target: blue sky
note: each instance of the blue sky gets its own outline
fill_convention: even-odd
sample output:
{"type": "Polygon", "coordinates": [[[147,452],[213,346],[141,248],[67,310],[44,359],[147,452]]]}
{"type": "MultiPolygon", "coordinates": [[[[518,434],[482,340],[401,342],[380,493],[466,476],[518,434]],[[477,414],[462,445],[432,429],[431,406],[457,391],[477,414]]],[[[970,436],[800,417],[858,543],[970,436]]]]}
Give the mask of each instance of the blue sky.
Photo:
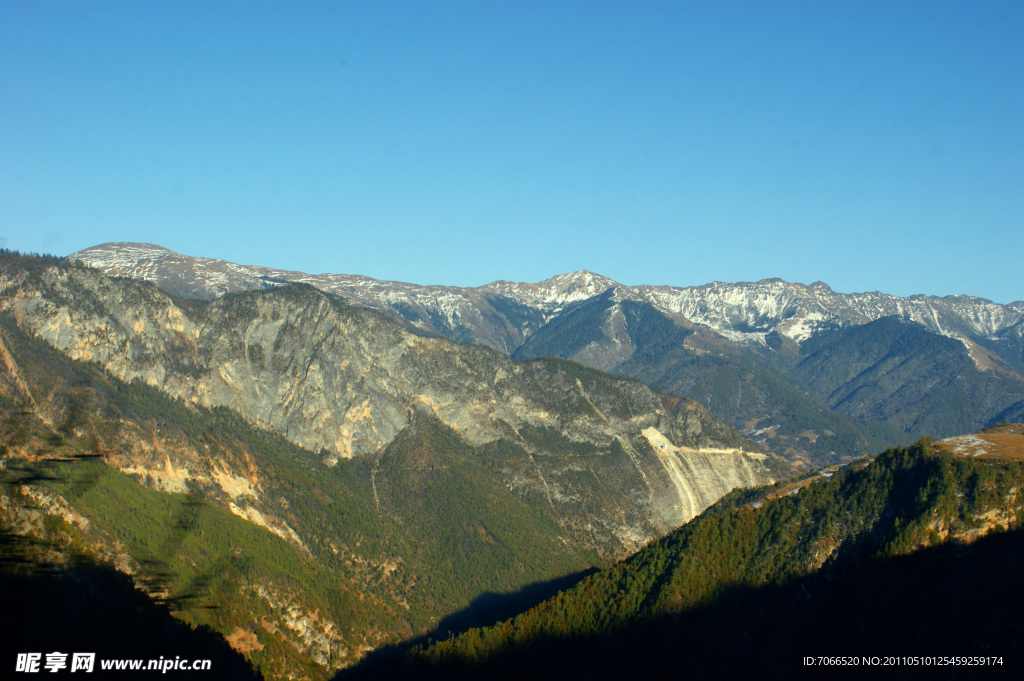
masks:
{"type": "Polygon", "coordinates": [[[577,269],[590,269],[625,283],[686,285],[776,277],[806,283],[823,280],[838,291],[979,295],[1005,304],[1024,296],[1024,2],[989,1],[523,2],[61,2],[0,1],[0,242],[15,250],[62,254],[107,241],[144,241],[190,254],[313,272],[343,272],[429,284],[480,285],[496,279],[534,281],[577,269]]]}

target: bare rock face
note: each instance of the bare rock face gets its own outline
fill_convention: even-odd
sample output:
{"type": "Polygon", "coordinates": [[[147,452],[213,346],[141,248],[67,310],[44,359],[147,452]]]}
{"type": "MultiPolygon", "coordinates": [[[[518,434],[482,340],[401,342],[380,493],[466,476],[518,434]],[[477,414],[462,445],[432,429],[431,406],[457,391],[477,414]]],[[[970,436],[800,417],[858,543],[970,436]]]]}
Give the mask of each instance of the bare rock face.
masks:
{"type": "Polygon", "coordinates": [[[632,379],[610,376],[564,360],[542,359],[517,362],[494,350],[414,334],[376,312],[355,308],[306,284],[227,295],[209,303],[178,301],[149,283],[109,277],[84,267],[53,267],[30,273],[9,265],[0,275],[0,310],[13,316],[21,327],[75,359],[95,361],[120,380],[141,380],[189,403],[234,409],[255,424],[278,431],[294,443],[322,455],[325,466],[344,458],[376,456],[420,415],[439,420],[472,447],[504,439],[515,443],[532,456],[499,472],[510,484],[545,495],[547,501],[630,548],[688,519],[735,486],[763,484],[772,480],[769,464],[752,446],[695,402],[664,395],[632,379]],[[668,445],[659,451],[643,433],[656,432],[668,445]]]}

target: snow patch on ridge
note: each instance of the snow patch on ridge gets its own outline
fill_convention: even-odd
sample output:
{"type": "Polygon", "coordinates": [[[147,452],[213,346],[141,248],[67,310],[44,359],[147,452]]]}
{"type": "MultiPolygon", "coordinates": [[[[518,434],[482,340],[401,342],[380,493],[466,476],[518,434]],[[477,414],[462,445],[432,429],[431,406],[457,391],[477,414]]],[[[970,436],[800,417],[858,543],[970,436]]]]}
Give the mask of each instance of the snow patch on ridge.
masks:
{"type": "MultiPolygon", "coordinates": [[[[961,340],[965,336],[995,340],[1005,330],[1024,336],[1024,304],[1000,305],[981,298],[962,296],[902,298],[876,292],[841,294],[818,282],[809,286],[772,279],[749,283],[716,283],[684,288],[665,286],[624,286],[611,279],[585,270],[558,275],[535,284],[498,281],[476,288],[429,286],[377,280],[357,275],[325,274],[314,275],[262,267],[243,266],[221,260],[187,257],[153,244],[117,243],[93,247],[68,256],[112,274],[141,278],[157,282],[169,277],[186,280],[206,297],[217,297],[227,292],[267,287],[277,282],[303,282],[357,304],[393,313],[406,308],[440,319],[452,329],[465,328],[472,333],[483,320],[479,297],[495,293],[537,310],[548,320],[572,303],[582,301],[615,287],[617,301],[628,300],[648,303],[664,313],[705,327],[740,345],[765,345],[767,335],[775,329],[800,344],[825,324],[864,324],[890,315],[911,320],[936,333],[961,340]]],[[[483,337],[482,341],[501,350],[502,341],[483,337]]],[[[419,321],[419,326],[429,326],[430,322],[419,321]]]]}
{"type": "Polygon", "coordinates": [[[950,447],[954,454],[975,457],[987,454],[993,452],[997,449],[996,445],[974,434],[968,434],[947,438],[941,442],[950,447]]]}

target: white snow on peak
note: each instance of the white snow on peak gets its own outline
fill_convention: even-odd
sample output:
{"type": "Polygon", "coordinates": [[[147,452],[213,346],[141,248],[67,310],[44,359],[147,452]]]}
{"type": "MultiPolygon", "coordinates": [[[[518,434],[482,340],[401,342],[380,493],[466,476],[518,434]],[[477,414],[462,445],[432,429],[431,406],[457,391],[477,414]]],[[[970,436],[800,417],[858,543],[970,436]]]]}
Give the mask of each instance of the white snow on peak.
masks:
{"type": "Polygon", "coordinates": [[[309,274],[269,268],[239,265],[221,260],[184,256],[157,245],[125,242],[95,246],[68,256],[112,274],[142,278],[157,282],[168,277],[187,282],[205,297],[216,297],[227,292],[265,287],[276,282],[303,282],[340,296],[357,305],[408,312],[443,318],[451,327],[481,319],[481,300],[486,294],[501,295],[538,310],[548,320],[570,303],[581,301],[615,288],[615,301],[631,300],[644,302],[669,315],[703,326],[739,344],[764,345],[767,335],[775,330],[800,344],[822,327],[863,324],[891,315],[916,322],[937,333],[961,340],[965,336],[991,339],[1002,333],[1024,336],[1024,304],[1000,305],[987,300],[966,296],[916,296],[902,298],[877,292],[845,294],[836,292],[820,281],[807,286],[776,279],[736,283],[713,282],[705,285],[681,288],[668,286],[624,286],[607,277],[585,270],[558,275],[537,283],[498,281],[476,288],[426,286],[339,274],[309,274]]]}
{"type": "Polygon", "coordinates": [[[584,270],[558,275],[537,283],[529,283],[502,281],[496,281],[481,287],[479,290],[509,297],[546,312],[555,312],[570,303],[587,299],[600,294],[611,288],[622,286],[610,278],[584,270]]]}

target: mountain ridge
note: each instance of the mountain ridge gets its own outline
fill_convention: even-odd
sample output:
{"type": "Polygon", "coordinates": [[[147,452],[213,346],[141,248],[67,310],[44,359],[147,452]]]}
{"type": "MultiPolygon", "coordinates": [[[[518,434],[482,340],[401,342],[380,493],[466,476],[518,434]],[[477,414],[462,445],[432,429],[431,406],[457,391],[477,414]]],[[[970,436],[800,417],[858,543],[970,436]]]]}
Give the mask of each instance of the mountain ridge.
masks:
{"type": "MultiPolygon", "coordinates": [[[[689,288],[643,285],[629,287],[586,270],[552,277],[539,283],[492,282],[473,289],[378,281],[352,275],[309,275],[184,256],[159,247],[107,243],[72,255],[109,273],[147,279],[176,295],[215,299],[226,291],[276,287],[289,282],[307,284],[339,296],[353,305],[377,310],[418,332],[484,345],[519,359],[548,355],[570,359],[600,370],[636,377],[667,392],[691,396],[766,449],[783,457],[816,465],[911,441],[926,433],[939,437],[982,427],[999,418],[1017,419],[1024,409],[1014,394],[1024,394],[1024,302],[1002,305],[971,296],[912,296],[907,299],[880,293],[840,294],[823,283],[793,284],[776,279],[734,284],[716,282],[689,288]],[[829,397],[858,389],[853,383],[826,392],[814,383],[822,372],[810,369],[812,351],[824,340],[859,329],[883,329],[880,319],[901,318],[921,329],[919,345],[892,346],[900,361],[925,368],[928,334],[955,341],[963,350],[948,349],[960,369],[935,388],[944,397],[942,408],[966,405],[956,427],[928,418],[924,401],[889,424],[877,420],[895,413],[889,406],[904,387],[915,394],[933,383],[928,376],[905,372],[903,385],[886,379],[886,389],[860,392],[870,403],[829,397]]],[[[857,363],[855,346],[837,344],[830,361],[840,367],[857,363]]]]}
{"type": "Polygon", "coordinates": [[[0,309],[14,316],[19,326],[77,360],[96,361],[119,380],[140,380],[190,404],[232,408],[258,426],[275,430],[294,443],[319,454],[328,467],[343,458],[371,456],[385,449],[422,413],[439,421],[474,448],[509,439],[530,454],[582,447],[582,460],[572,464],[547,454],[516,463],[508,483],[547,495],[560,508],[575,508],[576,499],[599,493],[600,481],[579,473],[604,465],[606,452],[633,470],[612,505],[623,514],[599,532],[630,546],[689,518],[744,479],[748,485],[769,475],[757,447],[717,420],[695,401],[660,393],[633,378],[609,375],[558,358],[515,361],[489,348],[412,334],[380,313],[351,306],[306,284],[231,294],[201,305],[183,305],[150,283],[109,277],[96,270],[53,266],[32,275],[20,259],[10,256],[0,269],[0,309]],[[664,437],[670,446],[656,450],[652,442],[664,437]]]}
{"type": "Polygon", "coordinates": [[[1024,299],[1001,305],[982,297],[960,294],[941,296],[919,294],[903,297],[872,291],[857,293],[837,293],[821,281],[807,285],[772,277],[752,282],[710,282],[702,285],[685,287],[643,284],[630,287],[585,269],[553,276],[536,283],[499,280],[475,287],[428,285],[374,279],[360,275],[330,274],[311,274],[262,266],[245,266],[222,260],[182,255],[158,245],[113,242],[84,249],[67,256],[104,271],[156,281],[161,277],[160,268],[170,261],[185,267],[199,268],[216,266],[236,272],[241,279],[233,284],[216,279],[210,282],[196,281],[192,297],[208,297],[255,286],[255,280],[270,273],[283,280],[309,283],[326,291],[358,280],[375,289],[393,287],[400,290],[453,291],[476,291],[518,296],[532,303],[559,306],[599,294],[610,288],[619,288],[645,302],[651,302],[664,311],[674,311],[686,314],[692,320],[705,319],[715,324],[706,324],[721,331],[721,324],[710,312],[728,307],[737,290],[757,288],[763,297],[757,313],[763,317],[773,308],[785,312],[792,302],[783,292],[793,291],[809,295],[812,303],[821,305],[821,299],[848,300],[851,312],[873,320],[883,316],[904,316],[924,325],[932,324],[941,332],[944,327],[937,318],[939,312],[955,318],[955,311],[929,308],[920,309],[920,304],[959,303],[983,307],[981,317],[964,317],[974,322],[972,332],[995,334],[1024,320],[1024,299]],[[694,299],[705,298],[704,302],[687,305],[680,302],[681,294],[698,293],[694,299]],[[998,314],[1005,307],[1014,311],[1008,315],[998,314]],[[251,275],[247,283],[241,282],[242,275],[251,275]]]}
{"type": "Polygon", "coordinates": [[[268,287],[287,282],[305,283],[342,297],[354,304],[374,308],[406,320],[422,329],[459,340],[482,343],[510,355],[534,330],[571,304],[615,288],[621,298],[647,303],[679,323],[703,327],[739,345],[767,348],[773,334],[798,344],[820,331],[839,326],[863,324],[887,316],[903,317],[939,334],[960,340],[970,352],[972,343],[987,347],[1018,371],[1024,371],[1024,300],[1003,305],[978,297],[964,295],[899,297],[876,292],[843,294],[819,282],[808,286],[775,278],[735,283],[714,282],[685,288],[647,285],[627,286],[585,270],[554,276],[535,284],[498,281],[476,287],[428,286],[371,279],[360,275],[326,274],[316,275],[181,255],[163,247],[145,244],[113,243],[88,248],[67,256],[111,274],[146,279],[179,296],[210,300],[229,292],[268,287]],[[524,320],[496,309],[485,297],[495,294],[540,313],[540,319],[524,320]]]}

